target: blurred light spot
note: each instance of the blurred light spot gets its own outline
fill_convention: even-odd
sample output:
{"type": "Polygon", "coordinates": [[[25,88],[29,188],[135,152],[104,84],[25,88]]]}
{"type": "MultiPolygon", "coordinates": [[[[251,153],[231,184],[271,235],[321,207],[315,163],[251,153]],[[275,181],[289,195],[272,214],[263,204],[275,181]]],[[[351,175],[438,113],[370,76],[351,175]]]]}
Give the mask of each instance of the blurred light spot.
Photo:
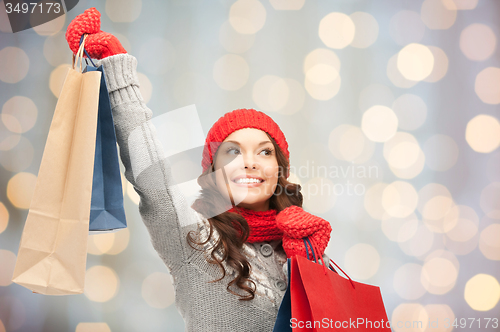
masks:
{"type": "Polygon", "coordinates": [[[320,64],[324,64],[335,68],[337,72],[340,72],[340,64],[341,66],[340,60],[334,51],[326,49],[318,48],[309,53],[304,60],[303,69],[304,75],[305,73],[307,77],[307,72],[317,65],[320,64]]]}
{"type": "MultiPolygon", "coordinates": [[[[368,140],[359,127],[345,125],[346,127],[342,134],[341,138],[338,142],[338,149],[342,157],[341,160],[351,161],[357,163],[361,163],[361,160],[366,161],[373,155],[374,149],[374,144],[372,141],[368,140]]],[[[335,142],[329,141],[333,144],[335,142]]]]}
{"type": "Polygon", "coordinates": [[[142,7],[142,0],[107,0],[105,7],[105,12],[112,22],[132,22],[136,20],[140,15],[142,7]]]}
{"type": "Polygon", "coordinates": [[[24,133],[31,129],[35,124],[37,119],[37,115],[38,111],[36,106],[31,99],[23,96],[14,96],[7,101],[3,106],[2,111],[2,120],[5,126],[11,131],[15,133],[24,133]],[[4,118],[4,115],[10,115],[11,117],[4,118]]]}
{"type": "MultiPolygon", "coordinates": [[[[8,293],[4,293],[4,295],[0,299],[0,308],[3,308],[0,312],[5,322],[6,326],[4,326],[8,332],[13,331],[19,330],[26,322],[27,315],[27,311],[23,303],[20,299],[20,296],[16,294],[8,295],[8,293]]],[[[26,330],[26,325],[25,328],[21,329],[24,331],[26,330]]],[[[32,329],[29,330],[32,331],[32,329]]]]}
{"type": "Polygon", "coordinates": [[[470,253],[476,249],[479,243],[479,234],[477,231],[469,240],[465,241],[455,241],[446,236],[443,237],[442,240],[446,248],[450,251],[457,255],[466,255],[470,253]]]}
{"type": "Polygon", "coordinates": [[[8,151],[14,148],[20,141],[22,136],[18,134],[13,134],[8,130],[7,130],[4,125],[0,120],[0,126],[2,130],[0,130],[0,151],[8,151]]]}
{"type": "Polygon", "coordinates": [[[306,79],[315,84],[321,85],[325,85],[330,83],[334,81],[339,75],[338,71],[332,66],[322,63],[318,63],[320,64],[315,65],[306,72],[306,79]]]}
{"type": "Polygon", "coordinates": [[[398,127],[398,119],[394,112],[388,107],[380,105],[376,105],[371,107],[363,113],[361,126],[363,133],[371,140],[375,142],[385,142],[395,135],[398,127]]]}
{"type": "Polygon", "coordinates": [[[437,326],[432,326],[430,323],[424,331],[425,332],[450,332],[454,329],[452,325],[448,326],[444,324],[440,324],[446,319],[449,319],[450,322],[454,322],[455,318],[455,315],[453,311],[448,305],[444,304],[428,304],[424,307],[428,314],[429,322],[431,322],[439,322],[437,326]]]}
{"type": "Polygon", "coordinates": [[[382,230],[389,240],[396,242],[403,242],[407,241],[412,238],[415,234],[417,230],[418,226],[418,219],[414,213],[404,218],[391,218],[383,219],[381,225],[382,230]]]}
{"type": "Polygon", "coordinates": [[[349,161],[359,164],[366,162],[370,159],[374,152],[375,145],[372,141],[368,140],[359,127],[343,124],[330,131],[328,146],[331,152],[337,159],[349,161]]]}
{"type": "Polygon", "coordinates": [[[92,235],[93,240],[97,249],[102,253],[107,253],[113,246],[115,238],[115,233],[105,233],[101,234],[98,234],[92,235]]]}
{"type": "Polygon", "coordinates": [[[371,14],[364,12],[356,12],[350,15],[350,17],[353,22],[355,26],[355,34],[353,39],[350,45],[357,48],[366,48],[374,44],[377,39],[379,31],[379,26],[377,21],[371,14]]]}
{"type": "Polygon", "coordinates": [[[399,247],[403,250],[403,252],[410,256],[419,257],[425,255],[432,247],[434,240],[434,235],[423,223],[419,222],[414,236],[407,241],[402,242],[398,242],[399,247]]]}
{"type": "Polygon", "coordinates": [[[385,85],[379,84],[371,84],[365,88],[360,92],[359,99],[358,103],[360,110],[365,111],[371,107],[375,105],[381,105],[391,107],[394,101],[394,96],[391,89],[385,85]]]}
{"type": "MultiPolygon", "coordinates": [[[[12,33],[12,29],[6,10],[4,3],[4,1],[0,1],[0,30],[1,32],[12,33]]],[[[1,329],[0,327],[0,332],[4,332],[1,329]]]]}
{"type": "Polygon", "coordinates": [[[327,178],[323,177],[315,177],[310,180],[306,182],[302,188],[302,192],[304,197],[304,204],[305,208],[313,213],[319,214],[324,213],[330,210],[334,205],[336,201],[336,194],[341,194],[342,187],[336,186],[332,181],[327,178]]]}
{"type": "Polygon", "coordinates": [[[500,104],[500,68],[494,67],[488,67],[483,70],[476,76],[475,85],[475,91],[477,95],[484,103],[489,104],[500,104]]]}
{"type": "Polygon", "coordinates": [[[495,307],[500,299],[500,285],[495,277],[487,274],[476,274],[475,276],[468,280],[465,286],[464,297],[466,302],[473,310],[480,311],[489,311],[495,307]]]}
{"type": "MultiPolygon", "coordinates": [[[[422,220],[429,230],[433,231],[435,233],[445,233],[449,231],[455,227],[458,221],[460,214],[460,208],[454,204],[448,211],[443,213],[442,217],[432,218],[427,219],[424,215],[423,220],[422,220]]],[[[441,196],[437,195],[432,198],[428,201],[424,207],[424,211],[430,211],[425,209],[440,201],[448,201],[449,197],[445,196],[441,196]]],[[[435,215],[431,217],[436,217],[435,215]]]]}
{"type": "Polygon", "coordinates": [[[0,80],[6,83],[16,83],[22,80],[27,74],[29,69],[30,63],[29,58],[25,52],[21,48],[15,47],[6,47],[0,50],[0,80]]]}
{"type": "Polygon", "coordinates": [[[397,132],[392,138],[384,143],[383,154],[391,170],[396,176],[407,179],[412,178],[419,174],[422,170],[425,163],[425,158],[417,141],[413,135],[403,132],[397,132]]]}
{"type": "MultiPolygon", "coordinates": [[[[115,32],[113,32],[113,34],[119,41],[122,45],[125,50],[126,50],[130,55],[132,50],[132,45],[129,40],[125,35],[115,32]]],[[[141,64],[143,64],[142,62],[141,60],[141,64]]]]}
{"type": "Polygon", "coordinates": [[[301,110],[304,104],[305,100],[305,91],[302,85],[297,81],[293,79],[288,78],[284,78],[284,80],[287,85],[289,93],[288,99],[286,104],[281,108],[277,112],[281,114],[291,115],[296,113],[301,110]]]}
{"type": "Polygon", "coordinates": [[[209,84],[205,78],[201,75],[197,73],[192,72],[188,72],[182,74],[176,79],[173,90],[174,97],[177,102],[181,105],[199,104],[203,102],[207,97],[209,92],[209,84]]]}
{"type": "Polygon", "coordinates": [[[16,261],[16,255],[12,252],[8,250],[4,250],[0,249],[0,266],[2,267],[0,270],[0,286],[6,286],[10,285],[13,274],[16,261]]]}
{"type": "Polygon", "coordinates": [[[8,181],[7,188],[7,196],[12,205],[20,209],[29,209],[30,205],[37,179],[37,177],[33,174],[25,172],[22,172],[15,175],[8,181]]]}
{"type": "Polygon", "coordinates": [[[325,45],[331,48],[338,49],[342,49],[349,45],[354,39],[356,27],[352,19],[346,14],[338,12],[332,12],[321,19],[319,26],[319,36],[325,45]]]}
{"type": "Polygon", "coordinates": [[[111,332],[111,330],[107,323],[101,322],[103,323],[89,322],[82,322],[77,325],[75,332],[111,332]]]}
{"type": "Polygon", "coordinates": [[[403,94],[395,100],[392,105],[392,109],[396,115],[398,119],[398,127],[403,130],[413,130],[417,129],[422,126],[426,119],[427,115],[427,106],[421,97],[413,94],[403,94]]]}
{"type": "Polygon", "coordinates": [[[422,268],[421,275],[421,282],[425,288],[429,293],[442,295],[450,291],[455,285],[458,275],[458,269],[453,264],[453,263],[446,259],[441,257],[436,257],[426,260],[422,268]]]}
{"type": "Polygon", "coordinates": [[[401,73],[398,69],[397,65],[398,59],[398,54],[396,54],[390,58],[388,62],[387,69],[387,75],[391,82],[397,87],[404,88],[408,88],[412,87],[418,83],[418,81],[414,81],[406,79],[401,73]]]}
{"type": "Polygon", "coordinates": [[[138,205],[140,200],[140,197],[135,190],[133,186],[130,182],[127,182],[127,194],[130,200],[136,205],[138,205]]]}
{"type": "Polygon", "coordinates": [[[316,84],[305,78],[305,82],[304,84],[305,88],[309,94],[313,99],[325,101],[330,99],[337,95],[341,85],[341,79],[339,75],[334,81],[325,85],[320,84],[316,84]]]}
{"type": "MultiPolygon", "coordinates": [[[[33,23],[39,22],[39,15],[30,15],[30,20],[34,30],[38,35],[43,36],[50,36],[54,35],[60,31],[64,26],[66,22],[66,15],[64,14],[43,24],[38,25],[33,27],[33,23]]],[[[52,1],[43,1],[44,7],[52,1]]]]}
{"type": "Polygon", "coordinates": [[[19,142],[13,149],[6,151],[0,154],[0,164],[7,170],[14,173],[23,171],[27,169],[31,164],[33,160],[34,154],[34,149],[30,141],[26,137],[21,137],[19,142]]]}
{"type": "Polygon", "coordinates": [[[65,63],[71,59],[71,52],[69,48],[68,44],[65,38],[65,32],[58,32],[52,36],[46,37],[43,48],[43,53],[45,58],[49,64],[55,67],[65,63]]]}
{"type": "Polygon", "coordinates": [[[137,72],[137,76],[139,80],[140,88],[139,86],[140,92],[146,104],[150,101],[152,94],[152,84],[148,77],[145,74],[137,72]]]}
{"type": "Polygon", "coordinates": [[[468,206],[462,205],[456,205],[453,209],[458,209],[458,218],[456,224],[453,228],[446,232],[446,236],[450,239],[456,242],[465,242],[470,240],[477,234],[478,230],[479,218],[475,210],[468,206]]]}
{"type": "Polygon", "coordinates": [[[451,27],[455,22],[457,14],[456,6],[453,2],[453,0],[425,0],[421,7],[421,16],[422,20],[426,26],[430,29],[447,29],[451,27]]]}
{"type": "Polygon", "coordinates": [[[478,0],[452,0],[454,4],[450,5],[449,1],[444,1],[445,6],[450,9],[454,9],[454,7],[459,10],[468,10],[475,9],[478,3],[478,0]]]}
{"type": "Polygon", "coordinates": [[[434,65],[431,73],[426,77],[423,80],[427,82],[436,82],[442,79],[446,74],[448,70],[449,61],[447,56],[445,52],[441,48],[434,46],[426,46],[431,51],[434,58],[434,65]]]}
{"type": "Polygon", "coordinates": [[[85,282],[85,289],[84,293],[89,300],[96,302],[106,302],[112,299],[116,294],[118,290],[119,284],[119,280],[114,270],[106,266],[97,265],[90,268],[86,271],[85,282]]]}
{"type": "Polygon", "coordinates": [[[484,229],[480,234],[479,247],[480,250],[487,259],[500,261],[500,224],[491,224],[484,229]]]}
{"type": "Polygon", "coordinates": [[[491,57],[495,50],[497,42],[495,34],[489,26],[482,24],[476,23],[468,26],[460,33],[460,49],[468,59],[475,61],[483,61],[491,57]]]}
{"type": "Polygon", "coordinates": [[[300,10],[303,6],[305,2],[305,0],[270,0],[271,5],[272,5],[275,10],[300,10]]]}
{"type": "Polygon", "coordinates": [[[174,67],[176,56],[174,46],[167,40],[158,37],[154,37],[146,40],[140,49],[139,56],[141,66],[148,74],[159,75],[165,74],[168,71],[174,67]]]}
{"type": "Polygon", "coordinates": [[[407,263],[399,268],[394,275],[394,279],[393,286],[397,294],[402,298],[406,300],[415,300],[423,296],[426,291],[422,284],[420,280],[420,275],[422,270],[422,266],[418,264],[412,263],[407,263]]]}
{"type": "Polygon", "coordinates": [[[426,202],[423,208],[422,215],[423,218],[433,220],[438,220],[443,218],[449,213],[450,209],[454,206],[454,202],[450,197],[444,196],[438,196],[433,197],[426,202]]]}
{"type": "Polygon", "coordinates": [[[232,26],[238,33],[245,34],[254,34],[260,30],[261,30],[265,23],[266,19],[266,11],[264,6],[257,0],[239,0],[234,3],[231,6],[229,14],[229,21],[232,26]]]}
{"type": "Polygon", "coordinates": [[[49,82],[49,86],[51,91],[57,99],[59,97],[63,84],[68,72],[72,65],[70,64],[61,64],[51,72],[49,82]]]}
{"type": "Polygon", "coordinates": [[[429,138],[424,144],[424,152],[426,156],[426,163],[429,168],[435,171],[444,171],[448,170],[455,165],[458,159],[459,150],[458,146],[454,140],[450,137],[445,135],[437,134],[429,138]]]}
{"type": "Polygon", "coordinates": [[[129,243],[130,236],[130,232],[128,228],[124,228],[112,234],[115,234],[115,236],[112,247],[106,252],[106,254],[111,255],[115,255],[119,254],[124,251],[127,247],[129,243]]]}
{"type": "Polygon", "coordinates": [[[396,307],[393,311],[391,317],[388,319],[392,322],[391,327],[395,332],[421,332],[423,331],[422,327],[427,325],[419,322],[427,322],[429,317],[427,312],[421,304],[415,303],[402,303],[396,307]],[[396,322],[402,322],[399,326],[396,322]]]}
{"type": "Polygon", "coordinates": [[[423,39],[425,32],[425,26],[421,19],[419,14],[413,11],[406,10],[402,10],[395,14],[391,19],[389,25],[389,32],[391,36],[396,43],[400,45],[406,45],[412,43],[419,43],[423,39]]]}
{"type": "Polygon", "coordinates": [[[246,61],[243,57],[232,54],[227,54],[218,59],[214,64],[213,71],[213,77],[218,86],[224,90],[234,91],[243,87],[248,82],[250,68],[246,61]]]}
{"type": "Polygon", "coordinates": [[[171,276],[166,273],[156,272],[151,274],[145,278],[142,284],[142,289],[141,293],[143,298],[151,307],[161,309],[166,308],[174,303],[175,297],[175,293],[173,285],[171,280],[171,276]]]}
{"type": "Polygon", "coordinates": [[[350,271],[350,276],[356,279],[360,279],[365,280],[370,278],[376,274],[378,270],[380,263],[380,256],[377,250],[372,246],[368,244],[362,243],[358,243],[347,250],[345,257],[345,265],[347,270],[350,271]]]}
{"type": "Polygon", "coordinates": [[[221,26],[219,33],[219,40],[221,44],[227,52],[232,53],[243,53],[249,50],[253,45],[255,41],[255,34],[242,34],[237,32],[231,25],[227,20],[221,26]]]}
{"type": "Polygon", "coordinates": [[[451,201],[452,199],[451,193],[446,186],[436,183],[429,183],[422,187],[419,191],[419,198],[417,207],[420,213],[423,214],[424,209],[426,205],[429,200],[436,196],[443,196],[448,197],[451,201]]]}
{"type": "Polygon", "coordinates": [[[383,191],[388,184],[384,183],[377,183],[368,188],[364,197],[364,206],[369,215],[374,219],[381,220],[388,217],[382,204],[382,197],[383,191]]]}
{"type": "Polygon", "coordinates": [[[252,95],[254,101],[260,109],[267,111],[276,112],[283,108],[287,104],[290,93],[288,86],[284,79],[280,77],[272,75],[265,75],[256,81],[253,87],[252,95]]]}
{"type": "Polygon", "coordinates": [[[4,232],[8,225],[9,221],[9,213],[7,209],[3,203],[1,201],[0,203],[0,235],[3,231],[4,232]]]}
{"type": "Polygon", "coordinates": [[[102,255],[103,253],[104,252],[100,251],[95,242],[94,239],[95,235],[96,236],[101,234],[95,234],[89,233],[87,244],[87,253],[93,255],[102,255]]]}
{"type": "Polygon", "coordinates": [[[385,210],[391,217],[402,218],[406,217],[413,213],[417,205],[418,197],[417,193],[413,186],[410,183],[402,181],[396,181],[386,186],[382,194],[382,204],[385,210]]]}
{"type": "Polygon", "coordinates": [[[430,75],[433,70],[434,64],[434,57],[432,52],[424,45],[415,43],[411,43],[399,51],[397,58],[397,68],[405,79],[416,81],[420,81],[430,75]]]}
{"type": "Polygon", "coordinates": [[[489,153],[497,149],[500,144],[500,122],[494,117],[489,115],[479,114],[469,121],[466,127],[465,137],[467,142],[474,151],[482,153],[489,153]]]}

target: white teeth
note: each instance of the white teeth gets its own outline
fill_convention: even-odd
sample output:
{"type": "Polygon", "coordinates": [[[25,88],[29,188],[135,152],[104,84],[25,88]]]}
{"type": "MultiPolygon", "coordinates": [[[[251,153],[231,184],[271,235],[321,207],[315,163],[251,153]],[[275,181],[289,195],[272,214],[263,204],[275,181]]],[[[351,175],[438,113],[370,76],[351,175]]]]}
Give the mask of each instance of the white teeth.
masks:
{"type": "Polygon", "coordinates": [[[250,178],[241,178],[237,180],[234,182],[239,183],[245,183],[243,184],[250,183],[260,183],[261,181],[261,180],[250,178]]]}

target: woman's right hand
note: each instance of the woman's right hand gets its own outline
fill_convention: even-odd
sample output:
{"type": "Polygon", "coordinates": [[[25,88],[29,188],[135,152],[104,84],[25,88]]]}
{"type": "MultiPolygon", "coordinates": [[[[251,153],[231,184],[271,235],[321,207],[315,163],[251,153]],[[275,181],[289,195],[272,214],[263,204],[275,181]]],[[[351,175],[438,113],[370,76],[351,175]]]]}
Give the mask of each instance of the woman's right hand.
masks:
{"type": "Polygon", "coordinates": [[[100,30],[100,13],[96,8],[92,7],[84,11],[84,13],[77,16],[70,23],[67,29],[65,36],[69,46],[73,53],[76,54],[79,48],[81,36],[84,34],[88,34],[88,35],[85,41],[85,48],[91,57],[97,59],[101,59],[118,54],[127,53],[117,38],[111,34],[100,30]]]}

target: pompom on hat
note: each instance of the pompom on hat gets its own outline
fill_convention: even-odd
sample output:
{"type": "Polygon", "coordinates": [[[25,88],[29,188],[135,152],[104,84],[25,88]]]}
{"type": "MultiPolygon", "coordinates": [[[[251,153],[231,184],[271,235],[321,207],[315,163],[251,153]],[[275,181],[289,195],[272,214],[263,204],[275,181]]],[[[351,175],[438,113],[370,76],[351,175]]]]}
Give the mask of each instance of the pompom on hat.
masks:
{"type": "MultiPolygon", "coordinates": [[[[240,129],[249,128],[259,129],[267,133],[273,138],[284,154],[289,162],[289,157],[288,144],[282,131],[272,118],[260,111],[253,109],[237,109],[225,114],[217,120],[209,131],[205,143],[202,161],[203,173],[211,166],[213,160],[213,156],[222,142],[232,133],[240,129]]],[[[284,177],[288,178],[289,174],[289,166],[284,177]]]]}

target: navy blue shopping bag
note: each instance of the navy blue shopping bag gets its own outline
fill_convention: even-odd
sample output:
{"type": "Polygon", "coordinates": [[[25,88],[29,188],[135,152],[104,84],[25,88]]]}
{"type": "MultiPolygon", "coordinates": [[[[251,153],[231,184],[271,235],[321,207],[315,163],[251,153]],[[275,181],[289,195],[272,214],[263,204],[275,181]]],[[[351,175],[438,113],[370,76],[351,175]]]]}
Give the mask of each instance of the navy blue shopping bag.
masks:
{"type": "MultiPolygon", "coordinates": [[[[91,71],[102,71],[99,98],[99,103],[95,154],[91,206],[89,225],[89,230],[91,233],[108,232],[115,231],[127,227],[125,213],[123,203],[123,195],[117,148],[117,144],[112,113],[104,72],[102,66],[98,67],[87,65],[84,72],[91,71]]],[[[88,54],[86,56],[91,60],[88,54]]]]}
{"type": "MultiPolygon", "coordinates": [[[[291,273],[291,260],[289,257],[287,260],[288,285],[279,308],[277,318],[274,325],[273,332],[292,332],[292,314],[290,289],[291,273]]],[[[311,243],[308,237],[303,238],[307,256],[307,259],[310,259],[309,255],[309,251],[308,247],[310,248],[313,260],[317,263],[316,255],[313,248],[311,243]]],[[[329,267],[333,272],[337,273],[330,263],[329,267]]]]}
{"type": "Polygon", "coordinates": [[[292,332],[291,321],[291,309],[290,286],[290,282],[291,260],[289,257],[287,260],[287,270],[288,278],[287,276],[288,285],[279,308],[277,318],[274,325],[273,332],[292,332]]]}

